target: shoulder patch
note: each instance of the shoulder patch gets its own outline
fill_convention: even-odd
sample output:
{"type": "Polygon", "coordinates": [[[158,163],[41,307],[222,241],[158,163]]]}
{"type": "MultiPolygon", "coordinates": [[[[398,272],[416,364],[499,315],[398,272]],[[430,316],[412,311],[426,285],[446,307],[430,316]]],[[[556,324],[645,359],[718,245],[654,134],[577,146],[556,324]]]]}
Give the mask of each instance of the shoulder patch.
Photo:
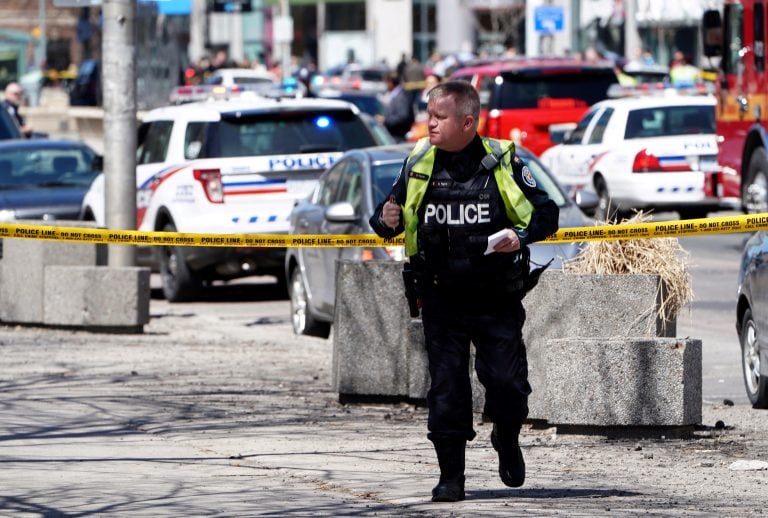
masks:
{"type": "Polygon", "coordinates": [[[521,173],[523,181],[527,185],[532,188],[536,188],[536,182],[531,171],[527,166],[523,166],[521,173]]]}

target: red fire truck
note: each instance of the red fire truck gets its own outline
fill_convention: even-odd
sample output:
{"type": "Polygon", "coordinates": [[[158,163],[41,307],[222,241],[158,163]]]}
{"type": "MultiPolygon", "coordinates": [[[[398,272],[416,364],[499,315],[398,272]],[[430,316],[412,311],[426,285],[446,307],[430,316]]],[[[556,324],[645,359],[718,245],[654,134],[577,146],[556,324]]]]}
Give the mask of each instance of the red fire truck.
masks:
{"type": "Polygon", "coordinates": [[[705,56],[721,58],[717,73],[717,132],[720,139],[718,161],[723,171],[717,177],[718,185],[712,186],[724,201],[733,200],[749,213],[768,212],[768,138],[766,117],[768,113],[768,78],[765,49],[768,10],[764,0],[725,0],[722,12],[714,10],[706,11],[703,16],[703,50],[705,56]]]}

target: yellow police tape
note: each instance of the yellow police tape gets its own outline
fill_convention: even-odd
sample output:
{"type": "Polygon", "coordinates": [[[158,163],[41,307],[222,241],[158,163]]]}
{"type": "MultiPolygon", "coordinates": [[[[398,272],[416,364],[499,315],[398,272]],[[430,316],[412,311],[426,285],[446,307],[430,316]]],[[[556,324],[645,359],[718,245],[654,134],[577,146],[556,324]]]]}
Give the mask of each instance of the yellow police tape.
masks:
{"type": "MultiPolygon", "coordinates": [[[[402,236],[391,239],[384,239],[372,234],[350,235],[337,234],[333,235],[240,234],[210,234],[167,232],[152,232],[74,227],[61,227],[41,225],[2,223],[0,227],[0,238],[14,238],[110,244],[227,247],[256,247],[271,248],[294,247],[369,247],[402,246],[404,242],[402,236]]],[[[748,232],[768,229],[768,213],[659,222],[632,223],[563,228],[542,242],[553,243],[637,239],[748,232]]]]}

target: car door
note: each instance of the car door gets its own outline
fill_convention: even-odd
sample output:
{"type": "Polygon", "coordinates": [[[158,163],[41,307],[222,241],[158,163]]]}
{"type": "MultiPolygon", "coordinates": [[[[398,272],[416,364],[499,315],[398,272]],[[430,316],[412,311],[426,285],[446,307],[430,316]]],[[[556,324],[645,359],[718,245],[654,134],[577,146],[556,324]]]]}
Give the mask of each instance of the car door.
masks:
{"type": "MultiPolygon", "coordinates": [[[[299,214],[295,223],[296,232],[303,234],[324,234],[326,229],[325,211],[333,202],[337,194],[337,186],[340,179],[347,167],[348,160],[342,159],[321,176],[312,203],[303,211],[299,214]]],[[[328,278],[329,267],[325,264],[328,259],[328,255],[323,248],[307,247],[300,250],[307,286],[308,296],[312,305],[316,311],[325,313],[327,310],[328,290],[333,290],[333,279],[328,278]]]]}
{"type": "MultiPolygon", "coordinates": [[[[353,235],[362,233],[361,221],[362,199],[363,165],[359,159],[351,158],[346,161],[344,170],[340,174],[338,182],[335,186],[335,191],[332,204],[343,203],[350,203],[358,217],[355,222],[333,222],[324,217],[322,234],[342,234],[353,235]]],[[[335,301],[335,287],[336,265],[337,260],[341,258],[350,259],[358,259],[360,254],[358,248],[336,248],[326,247],[318,250],[322,258],[322,266],[326,282],[319,300],[324,312],[332,313],[335,301]]]]}
{"type": "Polygon", "coordinates": [[[542,153],[541,160],[550,170],[560,182],[567,185],[575,182],[579,169],[574,162],[575,158],[584,154],[582,148],[590,126],[596,120],[596,116],[600,111],[600,107],[591,109],[582,117],[566,140],[562,144],[549,149],[542,153]]]}
{"type": "Polygon", "coordinates": [[[567,161],[569,165],[569,171],[572,176],[579,178],[584,178],[587,174],[588,165],[596,156],[605,151],[606,146],[604,142],[606,135],[605,130],[615,110],[609,106],[596,112],[592,120],[587,128],[579,145],[568,146],[568,150],[563,159],[567,161]]]}
{"type": "Polygon", "coordinates": [[[141,186],[148,178],[168,164],[168,151],[174,124],[173,120],[158,120],[143,123],[139,128],[137,147],[137,166],[136,173],[137,185],[141,186]]]}

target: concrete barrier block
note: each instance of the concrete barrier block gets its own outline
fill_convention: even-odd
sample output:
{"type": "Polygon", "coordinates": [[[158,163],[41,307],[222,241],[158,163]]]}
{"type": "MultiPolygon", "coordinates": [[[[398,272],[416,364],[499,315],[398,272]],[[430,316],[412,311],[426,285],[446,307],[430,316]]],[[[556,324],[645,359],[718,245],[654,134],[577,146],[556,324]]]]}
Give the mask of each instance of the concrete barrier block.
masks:
{"type": "Polygon", "coordinates": [[[150,282],[150,272],[149,268],[131,267],[60,266],[46,266],[44,272],[44,313],[42,321],[45,325],[53,325],[104,328],[115,331],[130,332],[141,332],[149,320],[150,282]]]}
{"type": "Polygon", "coordinates": [[[401,263],[385,261],[357,262],[352,261],[338,261],[336,272],[336,285],[333,357],[333,387],[342,395],[406,396],[409,392],[409,324],[410,319],[404,294],[401,263]]]}
{"type": "Polygon", "coordinates": [[[700,424],[702,417],[702,353],[700,340],[667,338],[563,338],[543,341],[541,358],[546,368],[541,372],[546,389],[545,394],[548,421],[553,424],[600,426],[684,426],[700,424]]]}
{"type": "Polygon", "coordinates": [[[579,336],[591,338],[616,337],[642,337],[675,336],[675,323],[671,322],[665,328],[657,315],[660,300],[659,293],[660,277],[655,275],[598,275],[565,273],[561,271],[546,271],[541,277],[539,284],[525,297],[526,321],[523,331],[529,367],[529,379],[533,392],[529,398],[529,418],[548,420],[547,409],[548,393],[544,377],[548,365],[541,356],[549,339],[579,336]]]}
{"type": "MultiPolygon", "coordinates": [[[[44,286],[43,269],[49,265],[94,266],[104,260],[104,246],[88,243],[67,242],[11,238],[2,241],[2,259],[0,263],[0,321],[16,323],[43,323],[43,296],[44,286]]],[[[25,220],[18,223],[52,226],[71,227],[93,227],[93,223],[77,221],[39,221],[25,220]]]]}

